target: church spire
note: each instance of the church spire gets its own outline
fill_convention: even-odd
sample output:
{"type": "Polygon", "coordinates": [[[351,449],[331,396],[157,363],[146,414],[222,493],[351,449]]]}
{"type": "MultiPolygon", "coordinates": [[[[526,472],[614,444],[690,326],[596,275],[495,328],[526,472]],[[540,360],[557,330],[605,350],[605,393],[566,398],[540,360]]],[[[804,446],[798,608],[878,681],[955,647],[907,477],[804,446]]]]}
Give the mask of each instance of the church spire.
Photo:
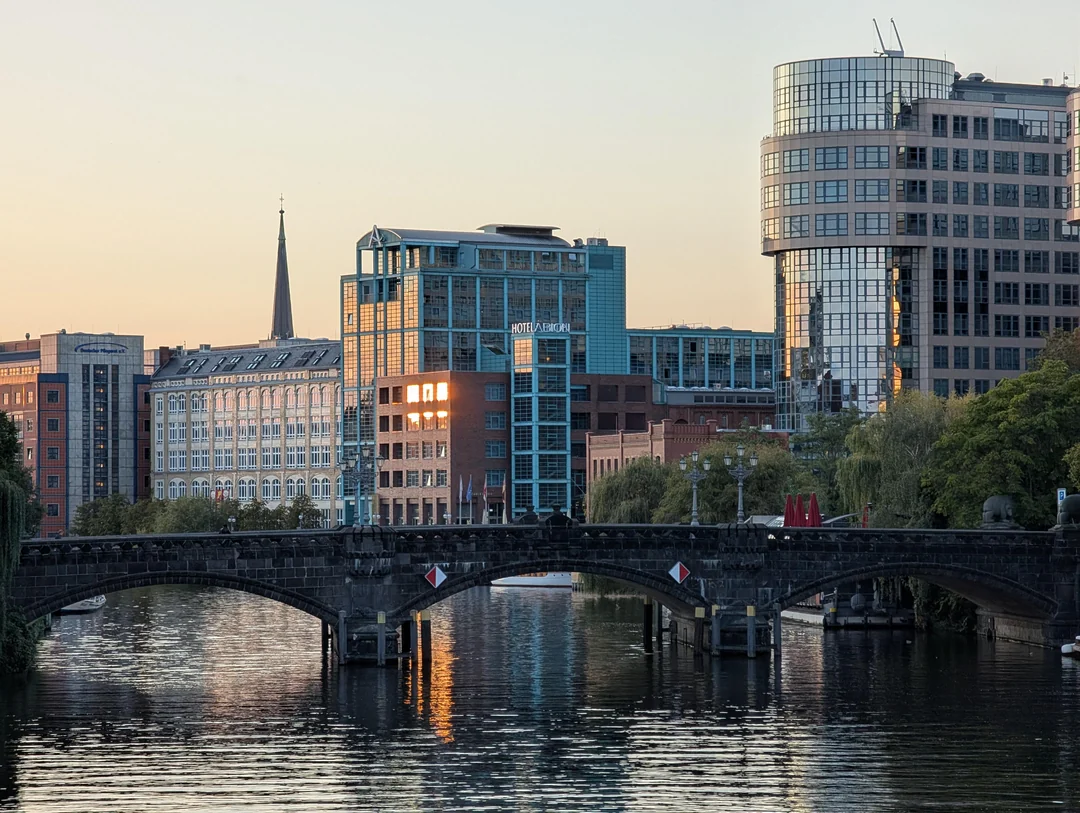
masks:
{"type": "Polygon", "coordinates": [[[279,214],[279,236],[272,322],[270,339],[290,339],[294,337],[289,279],[287,260],[283,201],[282,196],[279,214]]]}

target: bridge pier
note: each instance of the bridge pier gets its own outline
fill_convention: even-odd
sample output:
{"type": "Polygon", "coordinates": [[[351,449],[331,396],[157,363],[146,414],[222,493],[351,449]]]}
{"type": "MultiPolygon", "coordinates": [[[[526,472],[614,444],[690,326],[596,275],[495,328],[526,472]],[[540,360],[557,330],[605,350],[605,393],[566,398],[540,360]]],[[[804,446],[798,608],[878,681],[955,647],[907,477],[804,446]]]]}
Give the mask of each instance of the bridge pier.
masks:
{"type": "Polygon", "coordinates": [[[406,657],[407,650],[411,658],[413,647],[413,636],[415,621],[410,613],[409,620],[402,622],[399,633],[400,651],[400,657],[406,657]]]}
{"type": "Polygon", "coordinates": [[[432,636],[430,610],[426,609],[420,612],[421,638],[421,658],[423,663],[430,663],[432,659],[432,636]]]}

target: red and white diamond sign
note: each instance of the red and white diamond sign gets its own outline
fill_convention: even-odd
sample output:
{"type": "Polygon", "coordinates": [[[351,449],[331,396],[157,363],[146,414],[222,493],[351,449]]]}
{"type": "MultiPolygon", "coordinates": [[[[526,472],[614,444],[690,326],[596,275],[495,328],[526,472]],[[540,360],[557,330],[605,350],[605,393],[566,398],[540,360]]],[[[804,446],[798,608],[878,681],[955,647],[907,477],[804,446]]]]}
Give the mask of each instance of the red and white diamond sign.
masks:
{"type": "Polygon", "coordinates": [[[689,569],[679,560],[669,571],[669,574],[677,583],[682,584],[690,573],[689,569]]]}
{"type": "Polygon", "coordinates": [[[445,573],[439,566],[434,566],[425,574],[424,578],[430,583],[432,587],[437,589],[447,578],[445,573]]]}

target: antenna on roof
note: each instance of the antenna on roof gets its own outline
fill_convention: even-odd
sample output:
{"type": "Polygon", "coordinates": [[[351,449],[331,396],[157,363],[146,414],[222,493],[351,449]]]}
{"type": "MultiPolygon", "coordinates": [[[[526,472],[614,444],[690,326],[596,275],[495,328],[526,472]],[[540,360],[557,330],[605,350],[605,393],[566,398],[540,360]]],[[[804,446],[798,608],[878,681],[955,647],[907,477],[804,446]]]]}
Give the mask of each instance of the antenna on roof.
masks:
{"type": "Polygon", "coordinates": [[[875,29],[880,46],[880,50],[875,49],[874,53],[886,57],[904,57],[904,52],[902,44],[894,19],[890,18],[890,22],[898,42],[900,46],[899,50],[886,48],[876,18],[872,18],[875,29]]]}

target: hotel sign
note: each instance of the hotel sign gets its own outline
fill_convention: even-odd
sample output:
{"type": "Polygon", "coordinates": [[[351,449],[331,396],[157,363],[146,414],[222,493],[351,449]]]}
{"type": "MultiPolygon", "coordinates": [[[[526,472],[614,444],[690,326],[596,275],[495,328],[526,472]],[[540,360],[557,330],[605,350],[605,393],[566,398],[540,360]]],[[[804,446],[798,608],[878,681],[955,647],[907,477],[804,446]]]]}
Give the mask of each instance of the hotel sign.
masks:
{"type": "Polygon", "coordinates": [[[79,353],[106,355],[120,355],[128,353],[128,347],[120,343],[112,342],[95,342],[91,343],[82,343],[74,347],[74,352],[79,353]]]}
{"type": "Polygon", "coordinates": [[[538,322],[521,322],[511,324],[511,334],[528,334],[545,333],[570,334],[570,323],[538,322]]]}

